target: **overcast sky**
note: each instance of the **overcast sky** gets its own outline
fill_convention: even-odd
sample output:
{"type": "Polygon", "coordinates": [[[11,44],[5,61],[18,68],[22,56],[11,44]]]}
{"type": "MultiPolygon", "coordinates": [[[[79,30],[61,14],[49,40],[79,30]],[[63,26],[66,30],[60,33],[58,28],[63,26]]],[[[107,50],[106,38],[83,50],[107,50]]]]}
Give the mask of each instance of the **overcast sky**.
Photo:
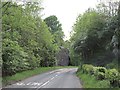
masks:
{"type": "Polygon", "coordinates": [[[59,18],[58,19],[62,25],[63,30],[66,37],[65,39],[69,39],[70,32],[72,29],[72,27],[76,20],[76,17],[80,14],[81,14],[86,11],[89,7],[95,7],[97,3],[97,0],[43,0],[42,5],[44,9],[42,13],[46,15],[43,16],[43,18],[45,18],[51,15],[55,15],[59,18]]]}

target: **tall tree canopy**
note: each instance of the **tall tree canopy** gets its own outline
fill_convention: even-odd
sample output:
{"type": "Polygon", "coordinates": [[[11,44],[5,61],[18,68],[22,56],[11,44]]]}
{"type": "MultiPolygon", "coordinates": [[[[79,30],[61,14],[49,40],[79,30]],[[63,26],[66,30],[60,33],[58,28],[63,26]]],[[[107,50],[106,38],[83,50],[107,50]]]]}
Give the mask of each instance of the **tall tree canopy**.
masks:
{"type": "Polygon", "coordinates": [[[64,34],[62,30],[62,27],[59,21],[58,22],[58,18],[54,15],[50,16],[44,19],[45,23],[48,25],[49,29],[49,31],[53,34],[54,38],[55,38],[54,43],[56,43],[60,46],[62,46],[64,42],[63,40],[64,36],[64,34]]]}
{"type": "Polygon", "coordinates": [[[116,65],[118,60],[117,58],[119,53],[119,42],[117,36],[119,37],[119,32],[120,30],[118,29],[119,27],[118,23],[119,21],[119,13],[118,2],[114,2],[106,3],[100,2],[96,9],[88,9],[83,15],[79,15],[76,20],[76,23],[74,24],[72,33],[70,41],[71,41],[71,49],[70,47],[71,52],[71,56],[72,60],[71,62],[74,62],[74,64],[79,62],[79,63],[84,62],[82,63],[91,63],[95,65],[99,65],[104,66],[108,64],[108,63],[115,62],[115,63],[114,66],[116,67],[118,66],[116,65]],[[77,60],[75,59],[78,58],[77,60]]]}
{"type": "MultiPolygon", "coordinates": [[[[56,65],[56,52],[58,52],[59,47],[58,45],[54,43],[55,38],[53,34],[49,29],[48,25],[41,19],[40,14],[41,8],[42,10],[40,3],[34,2],[27,2],[22,5],[19,5],[14,2],[7,2],[9,3],[2,2],[2,15],[2,36],[3,40],[2,47],[3,45],[2,51],[3,67],[2,65],[3,71],[3,76],[10,75],[12,75],[18,72],[26,70],[32,69],[43,66],[52,66],[56,65]]],[[[60,37],[62,37],[61,35],[60,37]]],[[[57,33],[57,30],[56,31],[57,33]]]]}

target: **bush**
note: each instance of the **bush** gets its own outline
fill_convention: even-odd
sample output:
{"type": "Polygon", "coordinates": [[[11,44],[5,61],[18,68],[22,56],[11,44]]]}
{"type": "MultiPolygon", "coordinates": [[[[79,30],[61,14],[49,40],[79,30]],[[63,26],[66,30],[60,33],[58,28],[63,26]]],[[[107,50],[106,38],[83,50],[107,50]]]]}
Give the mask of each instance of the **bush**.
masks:
{"type": "MultiPolygon", "coordinates": [[[[90,74],[95,76],[97,80],[102,80],[107,79],[112,87],[120,87],[120,73],[115,69],[108,69],[108,70],[104,67],[95,67],[91,65],[85,64],[84,65],[83,63],[82,68],[79,68],[82,69],[83,72],[81,73],[85,73],[90,74]]],[[[79,72],[81,70],[77,71],[79,72]]]]}
{"type": "Polygon", "coordinates": [[[105,76],[107,69],[103,67],[94,67],[94,74],[98,80],[102,80],[105,79],[105,76]]]}
{"type": "Polygon", "coordinates": [[[110,63],[106,65],[106,68],[111,69],[112,69],[117,66],[113,63],[110,63]]]}
{"type": "Polygon", "coordinates": [[[82,70],[82,65],[79,65],[79,67],[77,71],[78,72],[82,70]]]}
{"type": "Polygon", "coordinates": [[[83,72],[84,73],[88,73],[92,75],[94,73],[93,66],[91,65],[85,64],[82,66],[83,72]]]}
{"type": "Polygon", "coordinates": [[[106,77],[110,82],[110,83],[113,87],[117,87],[120,86],[120,76],[119,72],[115,69],[109,69],[108,71],[107,69],[106,77]]]}
{"type": "Polygon", "coordinates": [[[97,69],[99,72],[106,73],[107,69],[104,67],[97,67],[97,69]]]}
{"type": "Polygon", "coordinates": [[[97,80],[101,80],[105,79],[105,74],[101,72],[98,72],[96,76],[97,80]]]}
{"type": "MultiPolygon", "coordinates": [[[[96,78],[93,76],[92,75],[86,74],[85,73],[82,73],[82,71],[77,72],[77,75],[81,79],[83,86],[85,88],[85,90],[87,90],[87,88],[109,88],[110,87],[109,81],[108,80],[96,80],[96,78]]],[[[95,89],[95,90],[97,90],[97,89],[95,89]]],[[[99,89],[102,90],[102,89],[99,89]]],[[[89,89],[88,89],[89,90],[89,89]]],[[[92,89],[91,90],[92,90],[92,89]]],[[[94,89],[93,89],[94,90],[94,89]]]]}
{"type": "Polygon", "coordinates": [[[27,53],[25,53],[22,47],[20,47],[16,41],[13,41],[9,39],[4,39],[3,42],[3,46],[2,53],[3,51],[2,55],[3,63],[2,70],[2,74],[3,76],[12,75],[19,71],[21,71],[26,70],[27,66],[26,68],[25,64],[28,64],[26,59],[27,55],[27,53]]]}

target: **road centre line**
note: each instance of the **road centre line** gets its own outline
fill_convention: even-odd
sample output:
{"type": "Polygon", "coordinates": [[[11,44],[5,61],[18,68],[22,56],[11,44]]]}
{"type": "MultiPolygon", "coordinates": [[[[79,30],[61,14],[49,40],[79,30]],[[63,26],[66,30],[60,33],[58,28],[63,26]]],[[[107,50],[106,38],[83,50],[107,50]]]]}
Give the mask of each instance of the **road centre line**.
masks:
{"type": "Polygon", "coordinates": [[[37,90],[42,87],[46,85],[47,84],[56,77],[59,76],[57,74],[49,80],[42,84],[41,86],[35,88],[38,88],[35,90],[37,90]]]}

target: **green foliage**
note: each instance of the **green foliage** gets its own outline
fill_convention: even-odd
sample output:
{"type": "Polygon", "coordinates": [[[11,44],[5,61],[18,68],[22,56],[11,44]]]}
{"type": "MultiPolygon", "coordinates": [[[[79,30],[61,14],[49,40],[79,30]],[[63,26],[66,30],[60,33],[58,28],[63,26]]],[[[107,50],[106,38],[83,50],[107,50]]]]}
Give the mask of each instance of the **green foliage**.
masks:
{"type": "Polygon", "coordinates": [[[119,65],[118,67],[119,63],[118,59],[117,59],[112,62],[107,64],[106,67],[107,69],[111,69],[116,68],[114,69],[119,70],[119,65]]]}
{"type": "Polygon", "coordinates": [[[50,16],[46,18],[44,19],[46,20],[44,20],[46,24],[47,24],[50,29],[50,32],[54,33],[58,31],[62,30],[61,24],[59,22],[56,16],[52,15],[53,16],[50,16]]]}
{"type": "Polygon", "coordinates": [[[106,78],[105,77],[107,69],[103,67],[94,67],[94,74],[98,80],[102,80],[106,78]]]}
{"type": "Polygon", "coordinates": [[[108,88],[110,88],[110,85],[108,80],[96,80],[96,78],[92,75],[86,74],[81,71],[77,72],[77,75],[80,79],[82,81],[83,87],[84,88],[87,90],[88,88],[88,90],[92,88],[105,88],[103,89],[108,88]]]}
{"type": "Polygon", "coordinates": [[[60,26],[62,26],[58,20],[58,19],[55,15],[51,15],[53,16],[50,16],[44,19],[44,21],[47,25],[49,27],[49,31],[53,34],[54,40],[54,44],[55,42],[58,46],[62,46],[64,42],[63,40],[64,34],[62,30],[62,27],[60,26]]]}
{"type": "Polygon", "coordinates": [[[106,68],[104,67],[98,67],[95,69],[99,72],[106,73],[106,68]]]}
{"type": "Polygon", "coordinates": [[[80,55],[84,61],[84,62],[88,62],[86,61],[97,53],[95,52],[97,52],[102,49],[104,49],[103,46],[104,48],[103,40],[106,40],[102,38],[102,36],[104,33],[104,28],[106,24],[104,23],[106,23],[105,19],[105,15],[104,14],[100,14],[94,10],[90,10],[92,11],[88,11],[78,17],[76,23],[73,27],[74,33],[71,38],[71,42],[73,42],[72,47],[73,45],[72,50],[73,48],[74,52],[80,55]]]}
{"type": "Polygon", "coordinates": [[[110,69],[108,70],[107,71],[106,77],[110,82],[110,83],[113,87],[117,87],[119,85],[120,87],[120,73],[115,69],[110,69]]]}
{"type": "Polygon", "coordinates": [[[94,69],[92,65],[91,65],[86,64],[82,65],[83,72],[87,73],[92,74],[94,73],[94,69]]]}
{"type": "Polygon", "coordinates": [[[59,25],[59,30],[57,28],[55,32],[57,34],[53,35],[53,34],[49,29],[48,25],[43,21],[39,15],[42,8],[41,7],[40,3],[28,2],[23,5],[18,5],[17,3],[13,2],[2,2],[3,7],[2,8],[2,29],[3,41],[2,45],[3,45],[2,51],[3,51],[2,55],[3,61],[3,76],[14,75],[12,74],[26,70],[34,69],[41,66],[52,66],[56,65],[56,53],[58,52],[60,43],[55,43],[55,39],[60,40],[55,37],[55,35],[59,34],[59,37],[63,37],[63,34],[61,29],[61,25],[60,25],[58,21],[59,20],[55,21],[59,24],[56,24],[54,25],[59,25]]]}
{"type": "Polygon", "coordinates": [[[12,75],[16,73],[18,71],[22,71],[28,68],[29,63],[28,63],[26,58],[28,57],[28,54],[24,52],[24,50],[20,47],[16,41],[12,41],[9,39],[4,39],[3,42],[3,51],[1,52],[3,52],[2,56],[3,62],[3,68],[2,66],[3,71],[3,75],[12,75]]]}
{"type": "MultiPolygon", "coordinates": [[[[91,8],[86,11],[86,12],[81,15],[81,13],[77,18],[75,23],[73,26],[73,30],[71,33],[70,44],[70,51],[72,52],[71,57],[73,58],[72,61],[73,63],[74,61],[77,62],[82,61],[82,63],[89,63],[98,66],[105,66],[109,63],[116,60],[120,55],[119,44],[119,33],[120,29],[118,24],[119,24],[120,12],[119,12],[120,7],[120,3],[116,1],[117,2],[105,3],[101,1],[99,5],[98,5],[96,9],[95,8],[91,9],[91,8]],[[73,57],[78,56],[77,59],[73,57]],[[113,5],[113,7],[110,6],[113,5]],[[109,5],[108,7],[106,6],[109,5]]],[[[113,68],[116,68],[115,64],[111,66],[113,66],[113,68]]]]}
{"type": "Polygon", "coordinates": [[[105,73],[101,72],[98,72],[95,74],[97,79],[100,80],[106,79],[105,78],[105,73]]]}
{"type": "Polygon", "coordinates": [[[111,87],[120,87],[120,73],[115,69],[107,69],[104,67],[96,67],[92,65],[87,64],[83,64],[81,68],[80,66],[77,72],[77,73],[81,72],[82,74],[86,74],[87,75],[88,74],[94,77],[95,78],[97,79],[95,80],[105,80],[109,81],[111,87]]]}

